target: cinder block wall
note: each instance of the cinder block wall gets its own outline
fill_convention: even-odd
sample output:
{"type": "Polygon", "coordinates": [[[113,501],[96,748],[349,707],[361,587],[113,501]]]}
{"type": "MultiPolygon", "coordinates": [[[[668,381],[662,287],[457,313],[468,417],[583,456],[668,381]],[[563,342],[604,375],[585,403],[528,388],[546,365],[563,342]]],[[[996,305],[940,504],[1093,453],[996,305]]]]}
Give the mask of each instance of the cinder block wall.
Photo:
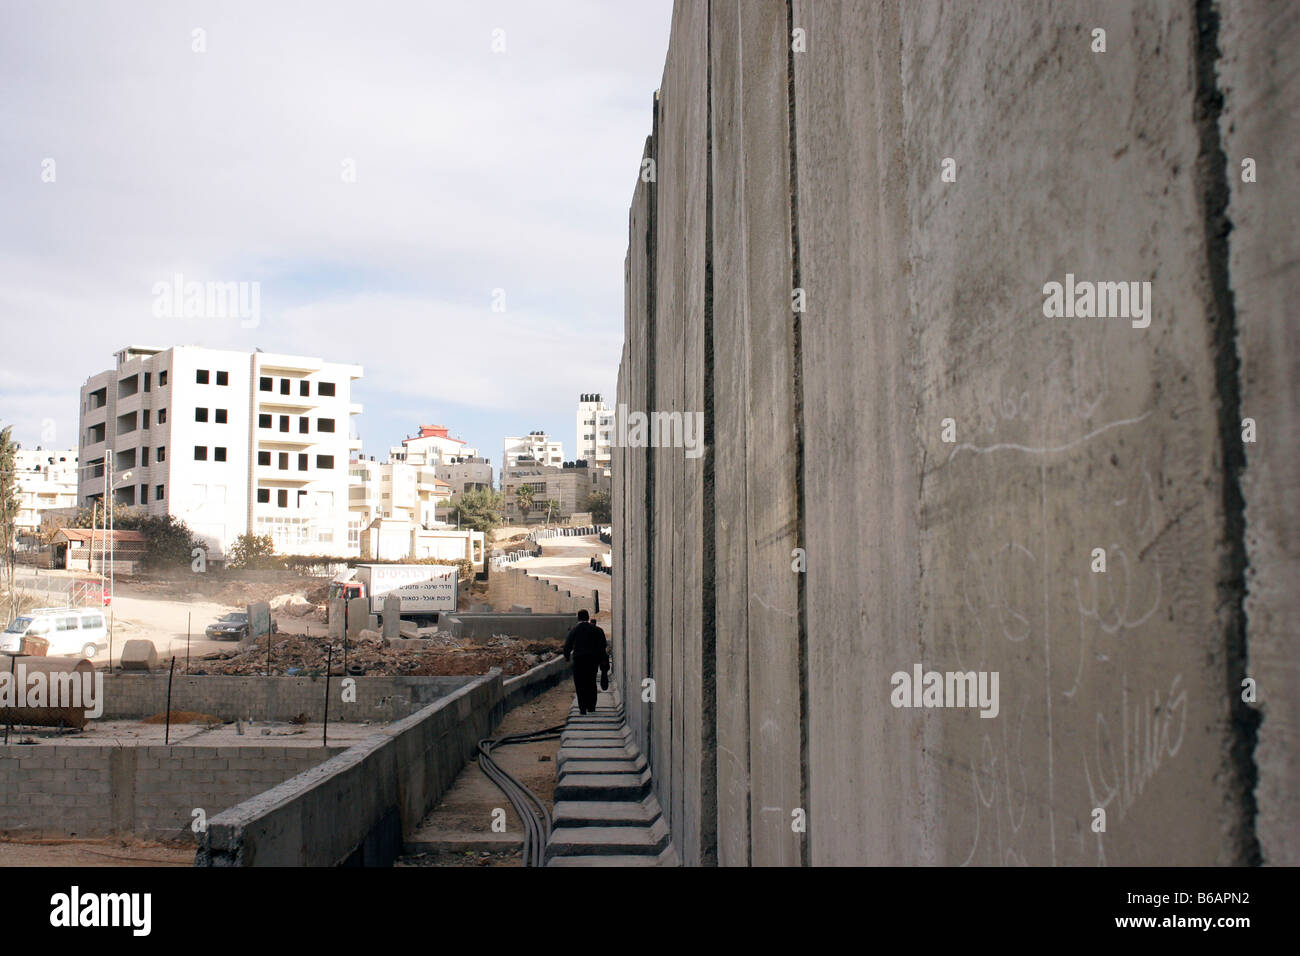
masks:
{"type": "Polygon", "coordinates": [[[628,713],[683,859],[696,864],[1209,864],[1298,862],[1296,617],[1300,615],[1296,344],[1290,308],[1300,291],[1296,238],[1300,11],[1291,3],[1022,3],[680,0],[629,216],[625,340],[617,397],[632,410],[706,412],[707,455],[693,461],[679,448],[614,450],[615,634],[628,713]],[[998,672],[1000,713],[988,720],[972,710],[893,708],[890,675],[919,663],[929,670],[998,672]],[[1044,283],[1079,280],[1152,283],[1151,320],[1044,317],[1044,283]],[[1256,421],[1258,441],[1242,443],[1245,417],[1256,421]],[[1107,571],[1093,573],[1093,549],[1106,549],[1107,571]],[[1259,687],[1255,705],[1240,697],[1246,677],[1259,687]],[[1242,182],[1244,159],[1256,163],[1256,182],[1242,182]]]}
{"type": "Polygon", "coordinates": [[[125,834],[147,839],[197,840],[192,828],[198,808],[207,819],[324,761],[346,748],[259,746],[219,747],[124,747],[72,745],[55,747],[8,745],[0,748],[0,832],[25,838],[94,837],[125,834]]]}

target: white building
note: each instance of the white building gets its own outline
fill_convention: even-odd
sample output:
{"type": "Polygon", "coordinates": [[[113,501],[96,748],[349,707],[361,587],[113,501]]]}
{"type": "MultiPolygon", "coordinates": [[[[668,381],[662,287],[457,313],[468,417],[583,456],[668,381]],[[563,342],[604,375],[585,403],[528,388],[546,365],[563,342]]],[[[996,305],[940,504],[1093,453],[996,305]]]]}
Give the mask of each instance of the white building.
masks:
{"type": "Polygon", "coordinates": [[[365,529],[377,518],[404,520],[417,527],[429,528],[440,523],[436,517],[436,510],[447,503],[452,493],[451,485],[437,477],[433,466],[414,465],[399,461],[381,463],[362,459],[349,464],[349,509],[352,528],[365,529]]]}
{"type": "Polygon", "coordinates": [[[15,525],[18,536],[35,534],[40,527],[42,514],[53,509],[71,508],[77,506],[77,451],[72,449],[58,450],[45,450],[38,448],[34,450],[17,449],[14,462],[18,508],[15,525]]]}
{"type": "Polygon", "coordinates": [[[449,437],[447,426],[431,425],[420,425],[418,435],[403,439],[401,445],[390,447],[389,456],[390,460],[416,465],[435,465],[449,463],[455,459],[474,458],[478,456],[477,450],[467,446],[463,439],[449,437]]]}
{"type": "Polygon", "coordinates": [[[362,367],[297,356],[179,346],[171,348],[128,347],[116,354],[116,367],[93,376],[81,388],[80,473],[78,496],[83,504],[103,496],[105,465],[110,458],[114,502],[177,517],[207,544],[211,558],[222,558],[240,534],[270,535],[279,553],[335,555],[345,551],[348,537],[348,462],[361,441],[350,437],[350,420],[362,407],[351,402],[351,383],[362,376],[362,367]]]}
{"type": "Polygon", "coordinates": [[[560,467],[564,460],[562,442],[549,440],[547,434],[542,431],[534,431],[523,437],[508,437],[504,439],[504,450],[502,462],[503,469],[513,468],[518,465],[521,458],[530,459],[537,464],[560,467]]]}
{"type": "Polygon", "coordinates": [[[594,467],[609,468],[611,461],[611,431],[614,421],[614,411],[605,404],[600,393],[585,393],[580,396],[577,412],[577,460],[586,460],[594,467]]]}

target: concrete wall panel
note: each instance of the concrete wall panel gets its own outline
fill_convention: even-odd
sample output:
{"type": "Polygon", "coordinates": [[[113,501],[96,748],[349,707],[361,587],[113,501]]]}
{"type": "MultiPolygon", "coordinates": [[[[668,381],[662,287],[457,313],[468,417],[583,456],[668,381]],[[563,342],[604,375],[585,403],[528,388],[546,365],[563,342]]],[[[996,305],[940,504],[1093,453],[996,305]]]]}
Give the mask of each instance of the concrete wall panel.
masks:
{"type": "Polygon", "coordinates": [[[909,354],[913,336],[906,282],[906,216],[897,12],[891,4],[796,4],[795,21],[809,33],[809,51],[794,56],[801,273],[810,303],[802,334],[806,471],[810,712],[810,842],[812,863],[892,863],[929,860],[920,818],[923,802],[899,799],[899,792],[921,792],[922,728],[917,713],[890,708],[888,675],[918,657],[918,482],[923,454],[912,425],[916,396],[909,354]]]}
{"type": "Polygon", "coordinates": [[[717,773],[717,852],[719,865],[747,865],[750,861],[750,713],[748,625],[748,539],[747,438],[749,330],[746,209],[742,164],[744,144],[740,72],[739,0],[715,0],[711,5],[713,220],[714,447],[715,493],[716,727],[717,773]]]}
{"type": "Polygon", "coordinates": [[[1262,719],[1254,758],[1259,770],[1257,834],[1264,863],[1300,865],[1300,654],[1296,639],[1300,608],[1300,442],[1300,335],[1293,308],[1300,299],[1300,265],[1295,224],[1300,220],[1300,153],[1295,145],[1300,142],[1300,72],[1294,68],[1294,53],[1300,46],[1300,6],[1281,0],[1260,3],[1223,5],[1219,46],[1224,56],[1218,69],[1226,100],[1220,128],[1231,194],[1228,268],[1234,300],[1240,371],[1240,416],[1255,419],[1258,441],[1245,446],[1246,467],[1242,480],[1246,508],[1248,675],[1257,681],[1262,719]],[[1255,161],[1255,182],[1244,182],[1243,160],[1255,161]]]}

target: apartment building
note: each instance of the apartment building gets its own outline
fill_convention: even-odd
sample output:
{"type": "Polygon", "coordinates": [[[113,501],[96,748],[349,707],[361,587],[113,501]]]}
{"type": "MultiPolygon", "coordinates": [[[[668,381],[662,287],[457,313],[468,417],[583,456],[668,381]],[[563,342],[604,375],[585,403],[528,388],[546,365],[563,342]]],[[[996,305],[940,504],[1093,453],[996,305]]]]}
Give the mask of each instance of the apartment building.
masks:
{"type": "Polygon", "coordinates": [[[83,504],[104,497],[106,472],[115,503],[180,518],[208,547],[210,559],[221,560],[240,533],[269,535],[280,553],[334,555],[344,550],[348,539],[349,489],[348,462],[361,443],[351,436],[351,417],[361,413],[361,406],[351,402],[351,383],[363,376],[360,366],[282,354],[220,350],[191,346],[164,348],[130,346],[117,353],[115,367],[88,378],[81,391],[79,499],[83,504]]]}
{"type": "Polygon", "coordinates": [[[492,466],[489,459],[477,457],[453,458],[445,462],[434,466],[436,476],[448,484],[453,495],[460,495],[467,491],[492,489],[494,487],[492,466]]]}
{"type": "Polygon", "coordinates": [[[366,529],[377,518],[406,520],[414,526],[427,528],[437,524],[436,511],[450,499],[452,492],[451,486],[437,476],[433,467],[414,465],[401,461],[377,462],[372,459],[353,461],[349,466],[349,508],[350,528],[366,529]]]}
{"type": "Polygon", "coordinates": [[[548,435],[543,431],[532,431],[525,436],[504,438],[503,472],[524,460],[544,466],[560,467],[564,460],[562,442],[549,440],[548,435]]]}
{"type": "Polygon", "coordinates": [[[614,425],[614,411],[603,402],[601,393],[585,393],[580,395],[576,416],[577,460],[585,460],[600,468],[609,469],[611,462],[611,430],[614,425]]]}
{"type": "Polygon", "coordinates": [[[16,449],[14,464],[18,509],[15,521],[15,533],[20,538],[36,535],[42,523],[42,515],[57,509],[74,508],[77,504],[78,482],[77,478],[78,458],[76,449],[52,450],[37,449],[29,450],[16,449]]]}
{"type": "Polygon", "coordinates": [[[505,518],[516,522],[524,517],[518,503],[518,490],[525,485],[532,487],[534,506],[528,517],[533,520],[546,515],[545,501],[554,500],[559,504],[559,512],[550,514],[552,520],[583,510],[583,503],[593,491],[609,491],[609,480],[602,469],[581,461],[562,462],[560,466],[542,465],[525,460],[502,470],[505,518]]]}

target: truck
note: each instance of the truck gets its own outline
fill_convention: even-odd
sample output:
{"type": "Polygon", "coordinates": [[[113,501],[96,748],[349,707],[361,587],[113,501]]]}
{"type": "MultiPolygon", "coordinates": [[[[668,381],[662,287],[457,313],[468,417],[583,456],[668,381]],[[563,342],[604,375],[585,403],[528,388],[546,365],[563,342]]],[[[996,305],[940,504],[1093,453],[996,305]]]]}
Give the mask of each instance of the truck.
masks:
{"type": "Polygon", "coordinates": [[[382,564],[362,564],[340,574],[330,583],[329,598],[341,597],[347,600],[359,597],[367,598],[369,612],[376,615],[382,624],[385,598],[393,594],[400,599],[400,615],[402,619],[411,620],[422,626],[436,624],[441,613],[457,610],[458,575],[459,567],[454,565],[382,564]]]}

